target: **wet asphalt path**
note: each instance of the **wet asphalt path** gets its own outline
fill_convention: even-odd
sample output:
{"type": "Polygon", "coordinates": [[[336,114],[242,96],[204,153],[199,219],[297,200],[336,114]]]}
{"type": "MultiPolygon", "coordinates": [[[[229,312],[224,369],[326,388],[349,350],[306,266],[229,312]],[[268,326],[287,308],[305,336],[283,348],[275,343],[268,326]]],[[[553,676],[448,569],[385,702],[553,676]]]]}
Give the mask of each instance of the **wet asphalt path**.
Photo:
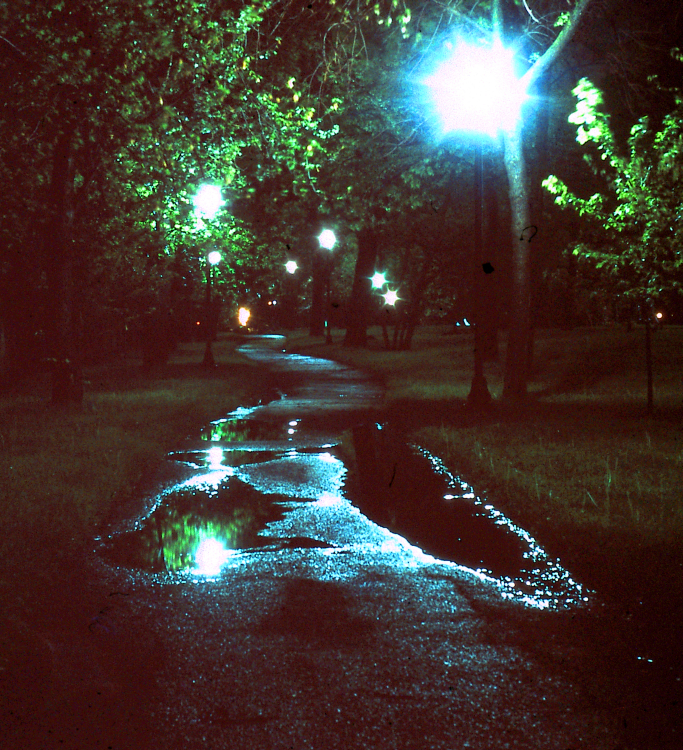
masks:
{"type": "MultiPolygon", "coordinates": [[[[248,413],[248,417],[294,424],[292,436],[251,445],[265,460],[243,463],[238,469],[220,464],[208,470],[186,467],[182,481],[229,482],[236,476],[260,492],[275,494],[284,514],[265,529],[266,545],[225,553],[219,570],[167,573],[140,572],[97,559],[93,564],[110,597],[89,626],[103,664],[110,665],[106,680],[93,678],[93,696],[85,715],[74,718],[70,735],[43,728],[44,747],[270,750],[390,748],[432,750],[520,748],[551,750],[614,750],[618,745],[581,690],[565,676],[515,647],[504,631],[505,622],[480,615],[487,605],[501,606],[499,591],[467,568],[432,558],[367,518],[343,495],[344,466],[332,451],[336,435],[370,410],[381,409],[382,391],[356,372],[332,363],[294,355],[282,356],[281,338],[251,341],[244,353],[272,369],[281,389],[280,397],[248,413]]],[[[562,662],[556,653],[548,663],[562,662]]]]}

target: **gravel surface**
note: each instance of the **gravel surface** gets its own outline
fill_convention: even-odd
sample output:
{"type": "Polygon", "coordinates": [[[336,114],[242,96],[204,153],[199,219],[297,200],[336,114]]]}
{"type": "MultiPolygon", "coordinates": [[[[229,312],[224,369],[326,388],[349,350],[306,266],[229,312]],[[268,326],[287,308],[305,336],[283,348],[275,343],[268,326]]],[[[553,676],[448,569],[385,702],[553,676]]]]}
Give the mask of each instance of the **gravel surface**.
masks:
{"type": "MultiPolygon", "coordinates": [[[[3,710],[6,748],[228,749],[243,750],[362,748],[439,749],[618,750],[613,726],[562,665],[585,655],[549,641],[548,652],[519,648],[507,629],[511,620],[525,628],[524,605],[501,600],[499,588],[474,571],[430,556],[367,518],[343,495],[344,465],[308,432],[286,444],[273,442],[237,469],[222,469],[225,482],[237,477],[281,504],[284,516],[266,526],[263,546],[229,552],[219,573],[208,576],[190,572],[161,574],[118,568],[93,555],[74,576],[88,578],[87,595],[73,604],[63,630],[45,636],[44,655],[32,676],[22,675],[24,701],[3,710]]],[[[305,357],[281,357],[281,339],[252,343],[251,355],[275,371],[282,384],[282,398],[249,415],[263,419],[313,417],[328,430],[381,403],[381,392],[353,370],[305,357]]],[[[529,629],[543,618],[567,618],[571,613],[529,611],[529,629]]],[[[119,523],[131,527],[130,516],[119,523]]]]}

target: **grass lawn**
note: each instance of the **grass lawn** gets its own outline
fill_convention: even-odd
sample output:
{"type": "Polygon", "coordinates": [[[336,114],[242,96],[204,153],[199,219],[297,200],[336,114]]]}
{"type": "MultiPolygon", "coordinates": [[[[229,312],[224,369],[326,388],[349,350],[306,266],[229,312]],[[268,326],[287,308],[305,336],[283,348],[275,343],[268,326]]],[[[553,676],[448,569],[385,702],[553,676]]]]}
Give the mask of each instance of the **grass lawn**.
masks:
{"type": "Polygon", "coordinates": [[[198,434],[199,427],[240,405],[253,403],[266,387],[264,372],[233,351],[240,338],[232,337],[215,343],[214,352],[218,367],[210,371],[201,367],[204,344],[182,344],[168,365],[144,372],[137,361],[123,361],[111,367],[90,368],[86,372],[86,393],[82,409],[58,410],[50,405],[47,378],[16,385],[15,391],[0,396],[0,528],[0,599],[22,609],[30,607],[37,591],[49,584],[60,565],[67,564],[75,551],[90,543],[98,527],[116,505],[133,494],[146,473],[152,471],[167,452],[189,436],[198,434]]]}
{"type": "MultiPolygon", "coordinates": [[[[297,331],[289,335],[289,350],[343,361],[375,374],[387,387],[386,419],[407,439],[427,447],[487,499],[528,530],[583,583],[596,590],[602,599],[589,613],[570,612],[563,621],[508,607],[503,615],[491,604],[490,621],[497,638],[535,653],[540,662],[580,683],[608,723],[628,717],[632,739],[623,748],[677,746],[655,740],[680,715],[680,685],[671,666],[683,660],[680,632],[683,609],[683,329],[667,326],[654,336],[656,410],[646,415],[643,331],[602,328],[538,332],[530,404],[524,413],[511,413],[496,404],[483,419],[463,409],[472,374],[471,332],[455,333],[447,326],[430,326],[417,331],[412,352],[384,351],[379,330],[366,350],[342,347],[343,331],[336,331],[331,346],[297,331]]],[[[140,675],[134,659],[128,671],[96,644],[86,624],[109,600],[105,581],[87,582],[78,564],[104,519],[128,500],[141,497],[144,475],[204,424],[240,405],[254,403],[271,388],[267,373],[233,351],[238,339],[232,336],[214,346],[218,367],[210,372],[201,368],[202,344],[183,345],[169,365],[145,373],[135,361],[89,370],[83,409],[70,411],[51,408],[47,381],[27,382],[0,396],[0,642],[0,705],[3,698],[3,677],[14,674],[22,688],[5,679],[9,694],[31,695],[42,682],[51,685],[39,700],[62,707],[63,692],[81,696],[82,679],[91,679],[91,662],[102,665],[104,675],[121,673],[116,684],[138,686],[140,675]],[[53,666],[49,643],[65,643],[86,661],[62,686],[71,664],[53,666]]],[[[501,394],[501,364],[489,363],[485,371],[493,396],[501,394]]],[[[121,710],[115,693],[112,709],[121,710]]]]}
{"type": "MultiPolygon", "coordinates": [[[[469,391],[472,368],[472,333],[454,333],[451,326],[426,326],[416,332],[411,352],[385,351],[380,330],[373,330],[368,350],[342,347],[343,331],[336,332],[332,346],[300,333],[290,337],[290,349],[343,361],[377,374],[387,386],[387,418],[410,439],[438,454],[455,474],[459,474],[508,515],[537,535],[549,551],[570,562],[584,581],[600,589],[623,588],[625,554],[635,567],[645,565],[654,574],[652,559],[662,561],[661,576],[681,548],[683,528],[683,327],[665,327],[653,336],[655,411],[651,417],[646,414],[646,384],[643,328],[635,327],[630,333],[619,327],[537,331],[529,408],[523,413],[508,413],[497,404],[486,418],[474,418],[461,406],[469,391]],[[596,567],[595,549],[603,553],[596,567]]],[[[501,395],[505,344],[501,344],[500,360],[486,365],[486,376],[493,397],[501,395]]]]}
{"type": "MultiPolygon", "coordinates": [[[[427,447],[513,519],[537,535],[549,551],[569,561],[597,586],[626,575],[619,571],[625,548],[633,561],[677,555],[683,531],[683,328],[665,327],[654,336],[656,413],[646,416],[643,330],[614,327],[538,331],[529,410],[523,414],[508,414],[498,406],[483,420],[467,414],[462,405],[470,388],[472,333],[454,333],[450,326],[426,326],[418,330],[410,352],[385,351],[380,331],[374,330],[368,349],[343,348],[340,330],[331,346],[297,331],[289,335],[289,349],[344,361],[376,374],[387,385],[387,419],[410,440],[427,447]],[[596,567],[592,549],[604,551],[603,563],[596,567]]],[[[232,336],[214,346],[219,367],[210,372],[200,368],[203,344],[182,345],[168,366],[144,373],[136,361],[88,370],[85,403],[79,411],[58,411],[49,406],[48,382],[26,383],[0,399],[0,519],[4,533],[0,539],[0,596],[8,586],[16,590],[17,576],[34,579],[89,542],[110,509],[137,491],[141,479],[170,449],[211,419],[241,404],[252,403],[267,386],[265,373],[233,351],[239,339],[232,336]]],[[[485,366],[492,395],[501,395],[502,365],[496,361],[485,366]]]]}

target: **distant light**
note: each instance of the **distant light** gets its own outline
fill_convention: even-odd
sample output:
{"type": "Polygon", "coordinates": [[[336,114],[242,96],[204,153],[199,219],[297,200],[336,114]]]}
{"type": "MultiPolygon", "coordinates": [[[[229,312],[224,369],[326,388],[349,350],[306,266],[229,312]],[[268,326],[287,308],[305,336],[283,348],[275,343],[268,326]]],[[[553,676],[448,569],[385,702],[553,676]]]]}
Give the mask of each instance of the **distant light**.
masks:
{"type": "Polygon", "coordinates": [[[336,243],[336,237],[333,231],[328,229],[324,229],[318,237],[319,242],[321,247],[325,248],[331,251],[336,243]]]}
{"type": "Polygon", "coordinates": [[[381,295],[384,298],[387,305],[394,306],[399,299],[397,292],[392,290],[388,290],[385,294],[381,295]]]}
{"type": "Polygon", "coordinates": [[[211,575],[218,575],[222,566],[226,561],[230,553],[221,542],[214,538],[202,540],[195,554],[195,559],[196,567],[193,571],[195,574],[213,576],[211,575]]]}
{"type": "Polygon", "coordinates": [[[288,273],[293,274],[297,271],[298,267],[298,265],[296,261],[290,260],[285,265],[285,267],[288,273]]]}
{"type": "Polygon", "coordinates": [[[663,313],[661,312],[657,312],[656,315],[657,319],[662,319],[663,317],[663,313]]]}
{"type": "Polygon", "coordinates": [[[222,257],[220,251],[211,251],[207,257],[208,262],[212,265],[216,265],[221,262],[222,257]]]}
{"type": "Polygon", "coordinates": [[[371,277],[372,287],[378,289],[383,287],[387,282],[385,273],[375,272],[375,274],[371,277]]]}
{"type": "Polygon", "coordinates": [[[200,187],[193,199],[195,210],[198,215],[208,219],[213,219],[218,211],[225,203],[222,197],[220,186],[205,184],[200,187]]]}
{"type": "Polygon", "coordinates": [[[251,315],[250,311],[246,308],[240,307],[238,311],[238,321],[241,326],[246,326],[247,323],[251,315]]]}
{"type": "Polygon", "coordinates": [[[520,115],[523,104],[527,97],[525,83],[515,74],[514,51],[504,47],[499,40],[488,47],[471,44],[460,39],[455,45],[448,45],[451,53],[424,82],[430,88],[435,106],[445,132],[461,131],[483,133],[494,136],[500,131],[512,129],[520,115]]]}

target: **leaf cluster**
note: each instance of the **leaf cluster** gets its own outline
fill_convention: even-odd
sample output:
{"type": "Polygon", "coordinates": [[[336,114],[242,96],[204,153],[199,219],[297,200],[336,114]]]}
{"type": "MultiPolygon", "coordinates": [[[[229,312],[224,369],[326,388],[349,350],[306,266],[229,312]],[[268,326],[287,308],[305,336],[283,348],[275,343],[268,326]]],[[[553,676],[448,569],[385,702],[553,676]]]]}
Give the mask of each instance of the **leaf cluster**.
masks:
{"type": "Polygon", "coordinates": [[[602,93],[585,77],[573,91],[577,99],[576,109],[568,120],[577,127],[577,142],[593,149],[583,156],[593,172],[603,180],[605,189],[586,198],[578,196],[558,177],[552,174],[543,181],[543,186],[552,194],[557,205],[568,208],[600,227],[601,231],[592,241],[574,246],[573,253],[597,269],[608,284],[621,296],[639,301],[654,299],[669,291],[683,291],[683,229],[678,195],[683,185],[683,97],[677,95],[675,109],[664,117],[660,125],[655,127],[647,117],[640,118],[632,127],[624,150],[619,148],[604,107],[602,93]]]}

